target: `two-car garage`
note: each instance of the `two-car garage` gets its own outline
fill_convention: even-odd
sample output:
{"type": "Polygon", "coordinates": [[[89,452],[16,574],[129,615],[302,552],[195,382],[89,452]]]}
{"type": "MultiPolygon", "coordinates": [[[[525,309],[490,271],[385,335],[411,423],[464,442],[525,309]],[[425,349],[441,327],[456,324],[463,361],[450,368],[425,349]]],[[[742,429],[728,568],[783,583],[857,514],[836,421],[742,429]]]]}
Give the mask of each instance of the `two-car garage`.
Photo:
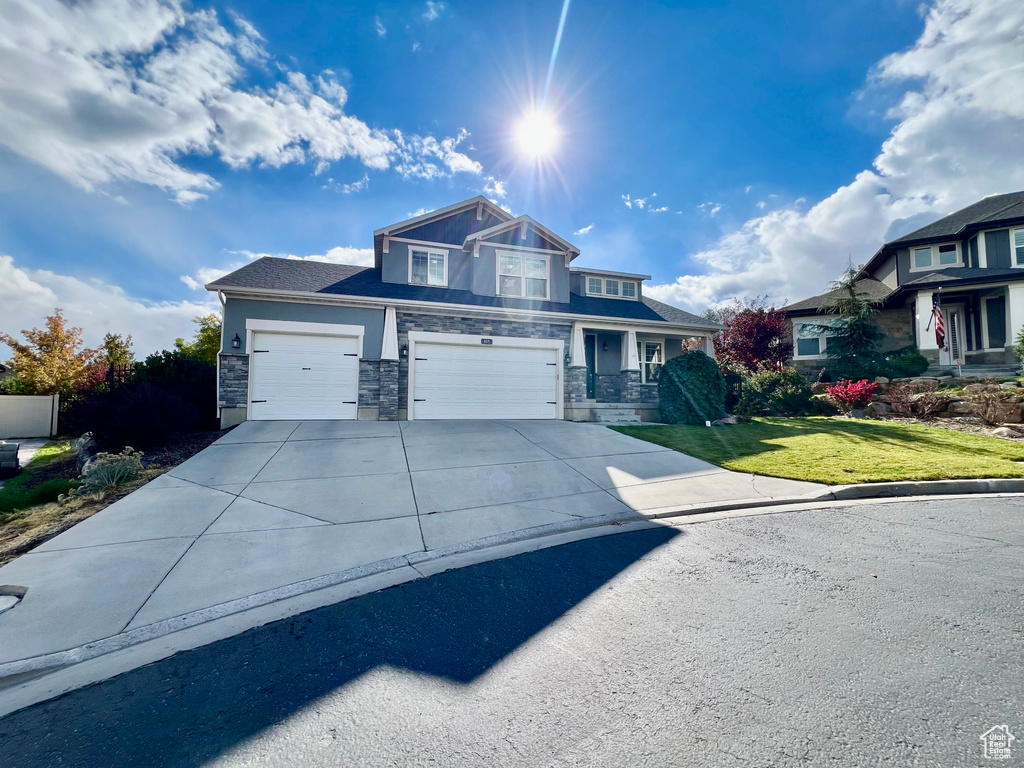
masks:
{"type": "MultiPolygon", "coordinates": [[[[403,357],[408,356],[408,402],[399,403],[409,419],[556,419],[562,416],[562,366],[563,344],[561,340],[490,337],[410,331],[403,357]]],[[[356,419],[359,414],[359,375],[364,326],[250,321],[247,325],[247,347],[249,351],[249,420],[295,420],[356,419]]]]}

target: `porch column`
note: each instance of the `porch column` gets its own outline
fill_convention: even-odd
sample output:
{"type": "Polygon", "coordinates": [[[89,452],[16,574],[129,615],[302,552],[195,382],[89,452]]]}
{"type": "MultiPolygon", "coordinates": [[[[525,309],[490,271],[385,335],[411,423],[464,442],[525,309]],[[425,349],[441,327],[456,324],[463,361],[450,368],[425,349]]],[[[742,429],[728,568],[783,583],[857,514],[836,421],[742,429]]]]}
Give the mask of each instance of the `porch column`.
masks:
{"type": "Polygon", "coordinates": [[[637,340],[635,331],[624,331],[621,335],[620,378],[620,400],[624,403],[634,403],[642,401],[640,364],[637,351],[637,340]]]}
{"type": "Polygon", "coordinates": [[[383,331],[383,339],[381,355],[381,360],[388,360],[399,361],[399,351],[397,330],[396,311],[394,306],[390,305],[385,308],[385,313],[383,331]]]}
{"type": "MultiPolygon", "coordinates": [[[[587,371],[583,327],[580,322],[575,322],[572,327],[569,343],[569,362],[565,378],[565,401],[567,406],[577,403],[584,403],[587,398],[587,371]]],[[[567,410],[565,418],[570,419],[571,415],[567,410]]]]}
{"type": "Polygon", "coordinates": [[[713,359],[715,359],[715,351],[712,336],[707,336],[702,338],[702,349],[707,355],[713,359]]]}
{"type": "Polygon", "coordinates": [[[1008,285],[1008,290],[1009,326],[1005,345],[1010,346],[1016,343],[1017,337],[1024,327],[1024,284],[1014,282],[1008,285]]]}
{"type": "Polygon", "coordinates": [[[916,341],[920,352],[932,362],[938,363],[938,346],[936,341],[934,325],[929,329],[933,303],[933,291],[918,291],[915,300],[915,313],[916,341]],[[928,350],[932,350],[929,355],[928,350]]]}

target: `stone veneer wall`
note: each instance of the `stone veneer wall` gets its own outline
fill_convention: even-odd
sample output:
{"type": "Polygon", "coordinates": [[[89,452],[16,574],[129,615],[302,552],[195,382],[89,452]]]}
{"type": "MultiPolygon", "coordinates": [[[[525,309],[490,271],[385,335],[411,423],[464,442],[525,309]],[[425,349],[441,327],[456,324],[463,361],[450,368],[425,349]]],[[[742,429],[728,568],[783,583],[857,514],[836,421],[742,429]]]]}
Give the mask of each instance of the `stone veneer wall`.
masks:
{"type": "Polygon", "coordinates": [[[394,420],[398,419],[399,399],[399,362],[392,360],[381,360],[379,364],[379,420],[394,420]]]}
{"type": "Polygon", "coordinates": [[[641,382],[641,375],[640,371],[622,371],[620,375],[621,380],[620,401],[624,403],[637,403],[644,402],[644,386],[641,382]]]}
{"type": "Polygon", "coordinates": [[[619,402],[621,390],[621,374],[618,373],[614,374],[603,374],[595,376],[595,394],[597,402],[605,402],[614,403],[619,402]]]}
{"type": "Polygon", "coordinates": [[[586,402],[586,394],[587,371],[586,367],[572,366],[565,367],[565,405],[568,406],[575,404],[586,402]]]}
{"type": "MultiPolygon", "coordinates": [[[[422,314],[400,310],[396,313],[399,349],[408,345],[408,331],[418,331],[485,336],[563,340],[567,350],[571,332],[571,323],[533,322],[461,317],[456,315],[422,314]]],[[[408,400],[408,372],[409,360],[406,356],[399,361],[398,392],[399,407],[405,410],[408,400]]],[[[566,375],[562,376],[565,393],[564,402],[570,403],[570,377],[566,368],[566,375]]]]}
{"type": "MultiPolygon", "coordinates": [[[[881,351],[889,351],[904,348],[915,344],[914,324],[915,322],[913,308],[909,306],[880,310],[875,318],[875,322],[885,335],[880,347],[881,351]]],[[[795,359],[791,361],[794,368],[808,379],[816,380],[821,369],[825,368],[832,372],[833,361],[825,357],[818,359],[799,360],[795,359]]],[[[815,316],[810,316],[787,319],[787,330],[788,338],[793,339],[793,322],[815,322],[815,316]]],[[[937,364],[938,356],[937,350],[922,350],[922,354],[932,362],[937,364]]]]}
{"type": "Polygon", "coordinates": [[[219,391],[218,408],[247,408],[248,396],[249,358],[247,354],[220,353],[219,358],[219,391]]]}
{"type": "Polygon", "coordinates": [[[359,374],[358,407],[377,407],[380,402],[380,360],[362,359],[359,362],[359,374]]]}

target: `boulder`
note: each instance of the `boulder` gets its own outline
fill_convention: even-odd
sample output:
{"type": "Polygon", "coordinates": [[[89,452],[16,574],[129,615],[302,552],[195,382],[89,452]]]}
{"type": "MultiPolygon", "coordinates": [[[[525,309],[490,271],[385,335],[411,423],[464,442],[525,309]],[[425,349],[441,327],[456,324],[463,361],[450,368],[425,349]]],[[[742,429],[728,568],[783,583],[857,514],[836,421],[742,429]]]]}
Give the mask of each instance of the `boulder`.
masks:
{"type": "Polygon", "coordinates": [[[828,384],[823,382],[816,382],[811,385],[811,390],[813,394],[817,395],[826,394],[827,390],[828,384]]]}
{"type": "Polygon", "coordinates": [[[868,417],[875,418],[880,418],[892,412],[892,408],[888,403],[874,401],[868,404],[865,410],[868,417]]]}
{"type": "Polygon", "coordinates": [[[860,419],[864,419],[868,417],[868,412],[864,409],[854,409],[849,412],[848,416],[851,418],[860,419]]]}
{"type": "Polygon", "coordinates": [[[1020,423],[1024,422],[1024,410],[1020,401],[1008,400],[1002,400],[995,404],[995,411],[993,415],[993,421],[1003,424],[1010,423],[1020,423]]]}
{"type": "Polygon", "coordinates": [[[1000,384],[999,385],[999,389],[1005,391],[1011,390],[1015,390],[1020,388],[1020,384],[1017,382],[1005,382],[1000,384]]]}
{"type": "Polygon", "coordinates": [[[725,417],[719,421],[725,426],[736,425],[743,423],[743,420],[739,417],[734,415],[730,415],[725,417]]]}
{"type": "Polygon", "coordinates": [[[890,379],[884,376],[879,376],[874,379],[874,383],[881,385],[890,384],[890,379]]]}
{"type": "Polygon", "coordinates": [[[1003,426],[993,429],[991,433],[994,436],[1002,438],[1009,438],[1018,437],[1021,435],[1011,428],[1003,426]]]}
{"type": "Polygon", "coordinates": [[[974,415],[975,411],[974,405],[970,402],[958,401],[953,401],[948,404],[946,408],[946,412],[951,415],[963,416],[974,415]]]}

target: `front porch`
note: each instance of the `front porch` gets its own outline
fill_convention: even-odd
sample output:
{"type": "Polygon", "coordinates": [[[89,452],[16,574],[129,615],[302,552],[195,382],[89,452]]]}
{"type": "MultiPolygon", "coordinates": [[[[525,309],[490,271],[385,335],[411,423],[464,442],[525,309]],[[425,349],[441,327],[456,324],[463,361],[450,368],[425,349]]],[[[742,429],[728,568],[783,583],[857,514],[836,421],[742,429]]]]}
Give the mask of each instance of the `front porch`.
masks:
{"type": "Polygon", "coordinates": [[[686,335],[678,332],[668,333],[658,328],[587,324],[576,322],[572,331],[565,416],[568,420],[625,423],[658,420],[658,381],[664,362],[688,349],[700,349],[713,356],[712,335],[686,335]]]}
{"type": "Polygon", "coordinates": [[[915,335],[919,350],[930,362],[930,372],[961,368],[964,375],[1009,375],[1021,366],[1013,351],[1014,341],[1024,327],[1024,284],[1014,282],[960,288],[918,291],[915,298],[915,335]],[[940,302],[945,330],[945,344],[943,348],[938,347],[932,315],[932,304],[937,298],[940,302]]]}

